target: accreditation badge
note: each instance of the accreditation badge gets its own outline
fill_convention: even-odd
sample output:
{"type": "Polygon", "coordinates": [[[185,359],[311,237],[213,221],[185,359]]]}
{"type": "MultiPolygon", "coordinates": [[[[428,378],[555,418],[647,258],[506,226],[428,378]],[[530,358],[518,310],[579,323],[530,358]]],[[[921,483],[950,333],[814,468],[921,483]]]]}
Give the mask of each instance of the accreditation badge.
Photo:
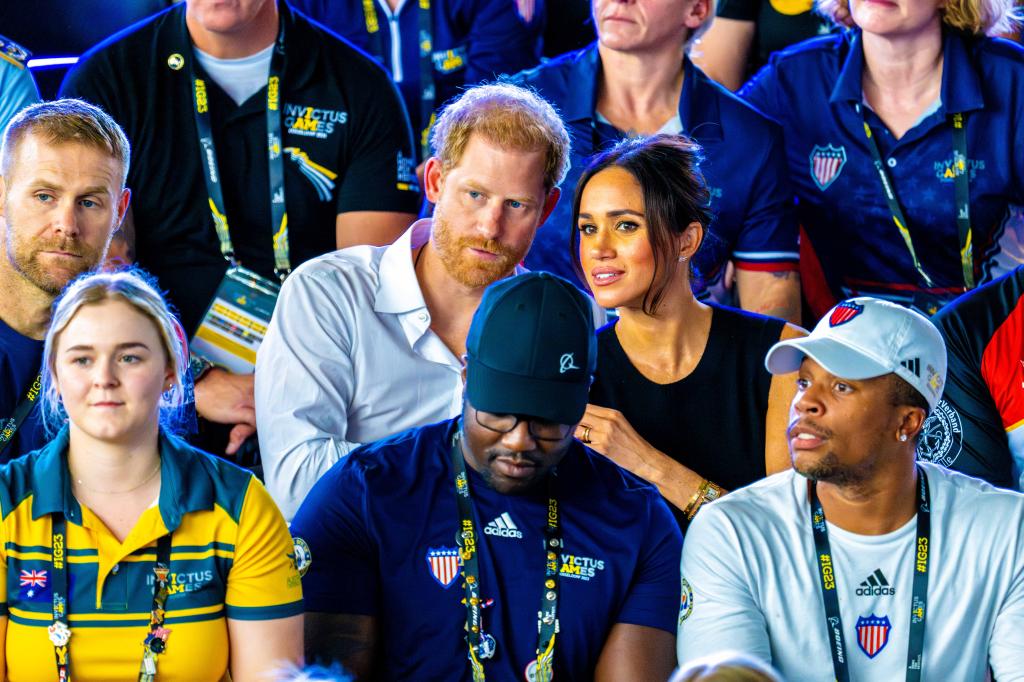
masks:
{"type": "Polygon", "coordinates": [[[254,373],[257,350],[266,334],[281,286],[241,266],[232,266],[227,271],[191,343],[192,352],[234,373],[241,374],[254,373]]]}

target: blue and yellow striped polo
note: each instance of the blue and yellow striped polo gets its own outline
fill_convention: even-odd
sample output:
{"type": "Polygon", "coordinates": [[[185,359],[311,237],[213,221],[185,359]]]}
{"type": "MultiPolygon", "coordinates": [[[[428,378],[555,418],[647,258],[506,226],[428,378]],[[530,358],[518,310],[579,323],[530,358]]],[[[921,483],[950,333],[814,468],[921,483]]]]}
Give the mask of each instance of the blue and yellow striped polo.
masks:
{"type": "Polygon", "coordinates": [[[71,661],[76,682],[137,679],[152,603],[157,539],[172,532],[171,581],[165,625],[171,631],[165,652],[159,657],[159,680],[196,682],[222,679],[227,669],[229,649],[226,619],[265,620],[292,616],[303,612],[301,585],[292,554],[293,546],[282,516],[259,481],[245,470],[197,450],[176,437],[160,434],[161,484],[158,503],[145,511],[122,544],[95,515],[73,497],[67,465],[68,432],[65,428],[50,445],[0,468],[0,541],[3,598],[0,612],[8,617],[5,654],[9,681],[56,679],[55,653],[46,630],[52,622],[51,548],[52,514],[61,511],[67,518],[66,550],[70,598],[68,603],[71,661]]]}

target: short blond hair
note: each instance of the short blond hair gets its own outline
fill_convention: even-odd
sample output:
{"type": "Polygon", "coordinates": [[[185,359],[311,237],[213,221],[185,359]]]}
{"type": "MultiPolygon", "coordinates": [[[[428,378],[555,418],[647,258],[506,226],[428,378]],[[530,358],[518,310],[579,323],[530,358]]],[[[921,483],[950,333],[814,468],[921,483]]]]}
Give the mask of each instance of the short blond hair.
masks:
{"type": "Polygon", "coordinates": [[[545,155],[544,186],[548,191],[562,182],[569,169],[570,138],[560,117],[552,105],[533,91],[510,83],[501,82],[481,85],[470,88],[443,108],[431,131],[431,144],[434,155],[441,161],[443,169],[448,170],[459,164],[469,139],[473,133],[478,133],[490,142],[503,148],[527,151],[543,151],[545,155]]]}
{"type": "MultiPolygon", "coordinates": [[[[1013,32],[1020,22],[1020,15],[1015,6],[1015,0],[945,0],[939,9],[943,24],[976,35],[996,36],[1013,32]]],[[[836,17],[840,10],[849,12],[849,0],[816,0],[817,12],[836,23],[836,17]]]]}
{"type": "Polygon", "coordinates": [[[103,110],[89,103],[76,99],[61,99],[31,105],[24,108],[13,117],[4,131],[2,149],[0,153],[0,174],[8,178],[13,158],[18,146],[28,134],[35,133],[51,144],[78,143],[98,149],[108,154],[122,165],[121,188],[125,186],[130,160],[130,144],[121,127],[103,110]]]}
{"type": "Polygon", "coordinates": [[[57,347],[62,333],[81,308],[110,301],[122,301],[129,304],[153,324],[160,338],[163,352],[174,376],[172,387],[162,395],[159,404],[161,426],[173,433],[183,431],[187,422],[186,410],[190,401],[191,379],[189,373],[189,355],[184,331],[162,295],[155,279],[139,268],[134,267],[123,271],[86,273],[70,283],[52,307],[51,323],[44,340],[41,398],[42,421],[48,433],[52,435],[60,429],[67,419],[55,380],[57,347]]]}

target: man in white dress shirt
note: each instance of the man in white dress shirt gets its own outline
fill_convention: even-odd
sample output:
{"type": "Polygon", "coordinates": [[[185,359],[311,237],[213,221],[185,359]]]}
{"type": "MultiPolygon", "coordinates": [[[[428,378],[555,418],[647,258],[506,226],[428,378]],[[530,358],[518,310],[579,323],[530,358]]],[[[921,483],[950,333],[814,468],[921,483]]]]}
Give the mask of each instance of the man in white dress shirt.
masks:
{"type": "Polygon", "coordinates": [[[687,533],[682,560],[683,591],[677,647],[680,663],[724,649],[744,651],[771,662],[789,682],[985,680],[990,666],[999,682],[1024,680],[1024,497],[934,464],[915,461],[915,442],[927,415],[939,401],[946,374],[946,350],[938,330],[920,314],[878,299],[859,298],[839,303],[806,338],[781,341],[769,351],[765,364],[773,374],[799,370],[788,435],[794,468],[736,491],[703,509],[687,533]]]}
{"type": "Polygon", "coordinates": [[[305,263],[285,281],[266,339],[258,352],[256,375],[257,424],[267,487],[289,521],[311,487],[333,464],[360,444],[371,442],[406,429],[456,416],[462,407],[462,360],[468,327],[486,286],[513,273],[529,248],[537,230],[554,208],[567,167],[569,136],[553,107],[532,92],[505,83],[473,87],[443,110],[432,131],[433,156],[426,162],[424,184],[427,198],[436,205],[433,218],[415,222],[391,247],[350,247],[305,263]]]}

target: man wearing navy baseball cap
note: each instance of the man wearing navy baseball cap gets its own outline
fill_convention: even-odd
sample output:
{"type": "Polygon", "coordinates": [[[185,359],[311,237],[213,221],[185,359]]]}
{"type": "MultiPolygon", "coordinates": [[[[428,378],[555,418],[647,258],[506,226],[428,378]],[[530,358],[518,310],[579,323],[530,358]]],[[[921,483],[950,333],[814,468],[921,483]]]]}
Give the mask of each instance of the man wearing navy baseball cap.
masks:
{"type": "Polygon", "coordinates": [[[527,680],[666,679],[673,669],[681,537],[670,512],[656,489],[575,440],[572,434],[583,414],[596,361],[596,341],[589,300],[564,279],[545,273],[529,273],[498,281],[486,290],[468,332],[462,417],[415,429],[360,448],[334,466],[314,487],[291,524],[305,593],[307,659],[340,660],[361,679],[527,680]]]}
{"type": "Polygon", "coordinates": [[[748,652],[771,662],[790,682],[896,680],[987,680],[989,665],[999,681],[1024,678],[1024,497],[915,458],[915,443],[927,416],[940,399],[946,372],[946,350],[940,334],[928,319],[913,311],[885,301],[865,297],[844,301],[831,310],[807,337],[779,342],[769,351],[765,363],[771,373],[799,372],[788,432],[793,470],[769,477],[708,506],[689,529],[682,560],[683,601],[677,645],[680,663],[727,648],[748,652]]]}

